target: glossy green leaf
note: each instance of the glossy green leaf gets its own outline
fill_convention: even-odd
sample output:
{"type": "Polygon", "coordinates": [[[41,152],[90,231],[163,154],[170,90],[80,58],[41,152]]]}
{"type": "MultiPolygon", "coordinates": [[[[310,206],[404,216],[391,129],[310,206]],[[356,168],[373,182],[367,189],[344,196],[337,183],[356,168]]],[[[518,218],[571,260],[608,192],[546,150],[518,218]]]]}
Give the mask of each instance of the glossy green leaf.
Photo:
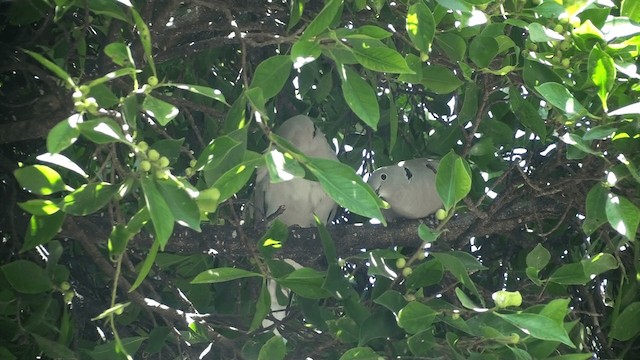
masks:
{"type": "Polygon", "coordinates": [[[598,47],[594,47],[589,54],[588,65],[588,70],[591,81],[595,84],[598,89],[598,95],[605,111],[608,111],[607,101],[609,94],[613,87],[616,80],[616,71],[614,62],[612,57],[598,47]]]}
{"type": "Polygon", "coordinates": [[[449,272],[469,290],[480,301],[482,306],[485,306],[484,301],[479,292],[475,284],[472,280],[469,275],[470,270],[466,267],[464,263],[459,258],[448,253],[432,253],[433,256],[441,263],[443,268],[449,272]]]}
{"type": "Polygon", "coordinates": [[[93,142],[100,144],[104,144],[116,142],[126,142],[125,134],[123,134],[121,126],[113,120],[109,118],[104,117],[79,123],[77,126],[81,134],[93,142]]]}
{"type": "Polygon", "coordinates": [[[161,249],[164,250],[164,247],[167,243],[173,231],[174,223],[174,219],[171,210],[158,189],[156,184],[152,178],[148,177],[141,178],[141,183],[144,194],[145,203],[150,215],[156,235],[156,240],[159,241],[161,249]]]}
{"type": "Polygon", "coordinates": [[[558,83],[545,83],[535,87],[535,88],[546,101],[563,112],[569,119],[572,119],[584,116],[588,113],[581,103],[577,101],[569,91],[562,85],[558,83]]]}
{"type": "Polygon", "coordinates": [[[610,193],[607,197],[605,205],[605,211],[607,220],[613,229],[628,239],[633,240],[636,238],[637,229],[640,222],[640,211],[637,206],[627,199],[627,198],[610,193]]]}
{"type": "Polygon", "coordinates": [[[84,170],[69,158],[59,153],[55,154],[48,153],[44,153],[37,156],[36,159],[40,161],[56,165],[69,170],[76,173],[84,178],[88,178],[88,176],[84,170]]]}
{"type": "Polygon", "coordinates": [[[37,294],[45,292],[53,288],[48,275],[45,270],[33,262],[25,260],[16,260],[0,267],[6,279],[11,287],[18,292],[26,294],[37,294]]]}
{"type": "Polygon", "coordinates": [[[177,116],[179,112],[178,108],[177,108],[171,104],[153,97],[147,94],[143,102],[142,107],[147,114],[155,119],[160,125],[164,126],[167,124],[177,116]]]}
{"type": "Polygon", "coordinates": [[[529,39],[533,42],[538,42],[561,41],[565,38],[560,34],[538,23],[534,22],[534,23],[529,24],[528,28],[529,34],[529,39]]]}
{"type": "Polygon", "coordinates": [[[404,308],[399,311],[398,316],[398,325],[410,334],[414,334],[428,329],[433,322],[437,314],[437,312],[428,306],[418,302],[412,301],[407,304],[404,308]]]}
{"type": "Polygon", "coordinates": [[[156,183],[167,204],[171,204],[170,209],[174,219],[181,225],[186,226],[196,231],[200,232],[200,212],[194,198],[189,195],[183,184],[173,179],[157,179],[156,183]]]}
{"type": "Polygon", "coordinates": [[[265,99],[269,99],[277,95],[284,86],[290,74],[293,64],[290,56],[282,55],[275,55],[265,60],[258,65],[253,76],[250,87],[252,88],[256,87],[260,88],[265,99]]]}
{"type": "Polygon", "coordinates": [[[343,4],[343,0],[330,0],[326,2],[324,7],[307,27],[300,38],[300,40],[308,40],[326,31],[333,21],[336,16],[338,16],[343,4]]]}
{"type": "Polygon", "coordinates": [[[357,347],[347,350],[338,360],[381,360],[383,357],[377,354],[375,351],[368,347],[357,347]]]}
{"type": "Polygon", "coordinates": [[[607,216],[605,210],[605,206],[607,202],[608,191],[599,183],[592,187],[587,195],[586,202],[586,217],[582,226],[583,231],[588,235],[592,234],[599,227],[607,222],[607,216]]]}
{"type": "Polygon", "coordinates": [[[108,44],[104,48],[104,53],[116,64],[120,66],[130,65],[134,65],[134,61],[131,52],[130,48],[125,44],[121,42],[116,42],[108,44]]]}
{"type": "Polygon", "coordinates": [[[374,298],[374,303],[381,305],[393,312],[397,316],[400,310],[404,308],[408,303],[402,294],[394,290],[387,290],[382,294],[375,299],[374,298]]]}
{"type": "Polygon", "coordinates": [[[353,169],[342,163],[330,160],[317,158],[309,158],[306,166],[318,180],[326,192],[341,206],[348,209],[353,212],[370,218],[383,219],[380,209],[382,202],[369,186],[355,173],[353,169]]]}
{"type": "Polygon", "coordinates": [[[159,241],[154,241],[146,256],[144,261],[141,266],[137,277],[131,287],[128,291],[130,293],[137,289],[147,277],[153,266],[160,246],[159,241]]]}
{"type": "Polygon", "coordinates": [[[255,306],[256,308],[249,330],[251,332],[256,330],[262,325],[262,321],[266,318],[269,313],[271,309],[271,300],[269,292],[266,281],[263,281],[261,290],[255,306]]]}
{"type": "Polygon", "coordinates": [[[321,53],[321,49],[320,45],[316,42],[312,41],[307,41],[301,40],[294,43],[291,49],[291,61],[293,62],[294,68],[299,68],[303,65],[311,62],[320,57],[321,53]]]}
{"type": "Polygon", "coordinates": [[[436,0],[438,4],[447,9],[459,11],[466,13],[470,13],[472,11],[472,7],[468,2],[461,0],[436,0]]]}
{"type": "Polygon", "coordinates": [[[37,199],[32,199],[18,204],[23,210],[33,215],[42,216],[50,215],[55,213],[60,210],[59,206],[51,200],[37,199]]]}
{"type": "Polygon", "coordinates": [[[554,282],[558,284],[565,285],[584,285],[591,280],[585,272],[584,266],[580,263],[573,263],[571,264],[563,265],[551,274],[548,281],[554,282]]]}
{"type": "Polygon", "coordinates": [[[97,346],[92,350],[88,352],[88,353],[93,360],[107,360],[122,359],[123,352],[122,347],[130,356],[134,356],[142,344],[148,337],[129,337],[120,339],[121,345],[118,345],[115,340],[97,346]]]}
{"type": "Polygon", "coordinates": [[[523,330],[524,332],[537,339],[553,341],[558,341],[572,348],[575,348],[564,327],[551,319],[542,315],[525,313],[515,314],[502,314],[494,312],[495,315],[523,330]]]}
{"type": "Polygon", "coordinates": [[[435,38],[435,42],[438,47],[442,49],[449,59],[455,62],[462,61],[465,56],[467,48],[467,44],[462,37],[454,33],[444,33],[438,34],[435,38]]]}
{"type": "Polygon", "coordinates": [[[640,301],[636,301],[625,307],[615,320],[612,326],[611,331],[609,334],[611,338],[621,341],[627,341],[633,338],[640,333],[640,316],[640,301]]]}
{"type": "Polygon", "coordinates": [[[249,180],[254,171],[257,166],[261,166],[264,162],[263,157],[255,153],[248,152],[243,162],[227,171],[213,183],[212,187],[218,189],[220,193],[219,202],[225,201],[242,189],[249,180]]]}
{"type": "Polygon", "coordinates": [[[57,192],[65,190],[66,186],[58,172],[47,166],[43,165],[30,165],[15,170],[14,175],[18,181],[21,187],[35,194],[42,195],[50,195],[57,192]]]}
{"type": "Polygon", "coordinates": [[[297,294],[306,298],[313,299],[318,299],[325,298],[330,296],[329,292],[323,289],[322,286],[325,280],[325,274],[316,270],[309,268],[302,268],[296,270],[281,278],[276,279],[279,285],[286,287],[290,289],[297,294]]]}
{"type": "Polygon", "coordinates": [[[436,188],[443,202],[445,208],[448,212],[459,201],[463,199],[468,194],[471,189],[471,174],[468,165],[465,160],[452,151],[443,157],[439,164],[436,176],[436,188]]]}
{"type": "Polygon", "coordinates": [[[414,267],[412,272],[405,280],[406,287],[412,289],[416,289],[438,284],[442,280],[444,273],[443,265],[437,260],[430,259],[419,265],[414,267]]]}
{"type": "Polygon", "coordinates": [[[435,22],[432,14],[429,8],[422,2],[417,2],[409,7],[406,20],[406,29],[410,39],[414,46],[423,53],[429,53],[431,49],[431,44],[433,40],[435,32],[435,22]]]}
{"type": "Polygon", "coordinates": [[[534,106],[526,99],[519,92],[516,88],[512,87],[510,91],[509,102],[511,109],[521,123],[527,128],[544,140],[547,134],[545,123],[534,106]]]}
{"type": "Polygon", "coordinates": [[[118,187],[108,183],[103,182],[99,183],[90,183],[82,186],[75,191],[65,196],[60,206],[64,212],[78,216],[84,216],[96,212],[106,205],[117,191],[118,187]]]}
{"type": "Polygon", "coordinates": [[[71,146],[77,139],[80,133],[77,126],[78,122],[83,120],[81,114],[74,114],[54,126],[48,133],[46,143],[48,153],[57,153],[71,146]]]}
{"type": "Polygon", "coordinates": [[[433,333],[434,333],[432,329],[430,329],[418,333],[411,336],[407,339],[407,344],[412,354],[419,357],[429,358],[433,353],[433,349],[436,345],[437,341],[433,333]]]}
{"type": "Polygon", "coordinates": [[[456,296],[460,302],[461,305],[466,308],[472,310],[484,311],[484,309],[477,305],[464,291],[457,287],[456,286],[455,292],[456,296]]]}
{"type": "Polygon", "coordinates": [[[118,2],[122,1],[115,2],[110,0],[92,0],[88,2],[89,9],[94,13],[103,15],[124,21],[125,22],[129,22],[128,18],[122,9],[119,7],[118,2]]]}
{"type": "Polygon", "coordinates": [[[252,277],[262,277],[261,274],[237,268],[222,267],[224,268],[216,268],[207,270],[200,273],[189,283],[194,284],[199,284],[216,283],[229,281],[243,278],[252,277]]]}
{"type": "Polygon", "coordinates": [[[228,105],[226,101],[224,96],[220,90],[198,85],[188,84],[178,84],[172,83],[167,86],[172,86],[177,88],[183,90],[210,98],[218,101],[227,105],[228,105]]]}
{"type": "Polygon", "coordinates": [[[41,216],[32,215],[25,234],[24,241],[21,251],[22,252],[29,250],[39,245],[45,244],[51,240],[60,230],[65,218],[65,214],[62,212],[57,212],[51,215],[41,216]]]}
{"type": "Polygon", "coordinates": [[[441,65],[434,64],[425,66],[423,68],[422,84],[430,90],[437,94],[448,94],[459,88],[463,83],[453,72],[452,70],[441,65]]]}
{"type": "Polygon", "coordinates": [[[638,23],[640,23],[640,2],[633,0],[622,0],[621,4],[621,8],[620,15],[625,16],[638,23]]]}
{"type": "Polygon", "coordinates": [[[276,149],[274,149],[265,154],[265,162],[268,170],[271,183],[277,183],[291,180],[295,178],[304,178],[305,174],[304,168],[288,153],[283,153],[276,149]]]}
{"type": "Polygon", "coordinates": [[[356,43],[351,49],[358,63],[366,68],[374,71],[391,73],[406,74],[413,73],[400,53],[390,48],[377,46],[368,46],[367,42],[360,43],[356,43]]]}
{"type": "Polygon", "coordinates": [[[142,45],[144,50],[145,58],[147,63],[150,67],[153,74],[156,75],[156,71],[152,48],[151,39],[151,34],[149,29],[146,23],[135,9],[132,6],[129,10],[135,22],[136,28],[142,45]]]}
{"type": "Polygon", "coordinates": [[[349,67],[343,65],[340,74],[342,82],[342,92],[345,100],[353,112],[362,120],[373,129],[377,129],[377,125],[380,117],[379,105],[373,88],[354,71],[349,67]]]}
{"type": "Polygon", "coordinates": [[[284,338],[278,335],[275,335],[266,342],[261,348],[258,356],[258,360],[281,360],[285,358],[286,352],[286,348],[284,338]]]}
{"type": "Polygon", "coordinates": [[[538,270],[538,271],[544,268],[549,262],[551,258],[550,252],[541,244],[539,243],[527,254],[526,261],[527,266],[532,267],[538,270]]]}
{"type": "Polygon", "coordinates": [[[618,261],[616,259],[613,255],[606,253],[599,253],[592,256],[591,258],[582,260],[581,263],[584,269],[586,275],[593,277],[601,274],[609,270],[615,269],[619,267],[618,261]]]}
{"type": "Polygon", "coordinates": [[[493,59],[496,57],[499,51],[499,45],[495,38],[486,36],[476,36],[471,42],[469,46],[469,58],[480,68],[488,68],[493,59]]]}
{"type": "Polygon", "coordinates": [[[57,65],[39,54],[28,50],[22,50],[26,53],[32,57],[42,65],[53,73],[65,82],[70,86],[75,88],[76,86],[73,80],[67,72],[57,65]]]}
{"type": "Polygon", "coordinates": [[[418,234],[421,240],[425,242],[426,243],[435,242],[440,234],[440,233],[435,231],[426,225],[421,223],[418,227],[418,234]]]}

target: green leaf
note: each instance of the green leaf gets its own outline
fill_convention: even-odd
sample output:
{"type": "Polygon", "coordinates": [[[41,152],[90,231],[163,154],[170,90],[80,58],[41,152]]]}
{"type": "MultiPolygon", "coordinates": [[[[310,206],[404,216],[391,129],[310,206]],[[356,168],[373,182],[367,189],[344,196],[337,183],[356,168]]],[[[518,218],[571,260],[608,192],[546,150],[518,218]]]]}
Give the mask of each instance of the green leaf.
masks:
{"type": "Polygon", "coordinates": [[[291,180],[295,178],[304,178],[305,174],[304,168],[288,153],[283,153],[276,149],[274,149],[265,154],[265,161],[268,171],[271,183],[277,183],[291,180]]]}
{"type": "Polygon", "coordinates": [[[565,344],[571,348],[575,348],[564,327],[551,319],[542,315],[525,313],[515,314],[502,314],[494,312],[495,315],[512,324],[519,328],[526,333],[535,338],[543,340],[558,341],[565,344]]]}
{"type": "Polygon", "coordinates": [[[142,343],[148,337],[129,337],[129,338],[120,338],[120,346],[115,340],[96,346],[93,350],[88,352],[88,353],[93,360],[107,360],[122,359],[123,352],[122,347],[130,355],[135,355],[142,343]]]}
{"type": "Polygon", "coordinates": [[[117,191],[118,187],[108,183],[103,182],[99,183],[91,183],[83,185],[75,191],[65,196],[60,206],[64,212],[78,216],[85,216],[97,211],[106,205],[117,191]]]}
{"type": "Polygon", "coordinates": [[[338,360],[380,360],[384,358],[375,352],[375,351],[368,347],[357,347],[350,349],[343,354],[338,360]]]}
{"type": "Polygon", "coordinates": [[[417,2],[409,7],[406,19],[406,29],[410,39],[414,46],[423,53],[429,53],[431,49],[431,45],[435,34],[435,22],[432,14],[429,8],[422,2],[417,2]]]}
{"type": "Polygon", "coordinates": [[[435,260],[428,260],[423,263],[415,267],[410,275],[406,279],[406,287],[410,289],[417,289],[437,284],[442,280],[444,273],[442,262],[435,260]]]}
{"type": "Polygon", "coordinates": [[[560,34],[550,29],[549,29],[538,23],[534,22],[534,23],[529,24],[527,28],[529,32],[529,40],[533,42],[538,42],[561,41],[565,38],[560,34]]]}
{"type": "Polygon", "coordinates": [[[306,64],[316,60],[321,54],[321,47],[317,42],[301,40],[294,43],[291,49],[291,53],[290,57],[293,64],[294,68],[298,69],[299,68],[306,64]]]}
{"type": "Polygon", "coordinates": [[[503,290],[492,293],[492,298],[497,308],[504,308],[513,306],[514,307],[520,307],[522,304],[522,294],[518,291],[512,291],[514,292],[503,290]]]}
{"type": "Polygon", "coordinates": [[[636,301],[628,305],[618,316],[613,323],[610,334],[610,337],[620,341],[628,341],[635,337],[640,331],[640,314],[640,301],[636,301]]]}
{"type": "Polygon", "coordinates": [[[614,62],[611,56],[596,46],[590,51],[588,62],[588,70],[591,81],[595,84],[598,89],[598,95],[601,101],[604,110],[608,111],[607,101],[609,94],[615,83],[616,79],[616,71],[614,62]]]}
{"type": "Polygon", "coordinates": [[[200,212],[194,198],[191,197],[182,183],[173,179],[157,179],[156,183],[167,204],[171,204],[170,209],[174,219],[181,225],[186,226],[196,231],[200,232],[200,212]]]}
{"type": "Polygon", "coordinates": [[[437,94],[448,94],[459,88],[463,83],[453,72],[450,68],[445,67],[441,65],[433,64],[435,65],[428,65],[423,67],[423,74],[421,83],[430,90],[437,94]]]}
{"type": "Polygon", "coordinates": [[[150,271],[155,261],[160,245],[159,241],[154,241],[153,244],[149,250],[145,259],[140,268],[137,278],[128,291],[130,293],[139,287],[146,278],[150,271]]]}
{"type": "MultiPolygon", "coordinates": [[[[334,258],[333,262],[328,266],[327,272],[322,288],[331,294],[335,298],[339,300],[346,299],[354,293],[352,286],[344,275],[344,274],[341,268],[337,263],[334,258]]],[[[319,224],[323,225],[322,223],[319,224]]]]}
{"type": "Polygon", "coordinates": [[[13,289],[20,293],[29,294],[37,294],[45,292],[53,288],[46,271],[33,262],[25,260],[17,260],[4,265],[0,268],[3,272],[5,277],[13,289]]]}
{"type": "Polygon", "coordinates": [[[454,33],[443,33],[435,36],[435,43],[442,49],[449,59],[455,62],[458,62],[464,59],[467,48],[466,43],[462,37],[454,33]]]}
{"type": "Polygon", "coordinates": [[[464,198],[468,194],[471,189],[471,174],[468,165],[465,160],[451,151],[441,159],[436,176],[436,188],[442,200],[446,210],[449,211],[456,203],[464,198]]]}
{"type": "Polygon", "coordinates": [[[33,199],[25,202],[18,203],[18,206],[27,212],[33,215],[41,216],[45,216],[53,214],[59,211],[60,209],[57,204],[50,200],[38,199],[33,199]]]}
{"type": "Polygon", "coordinates": [[[143,102],[142,107],[147,114],[155,119],[160,125],[164,126],[167,124],[177,116],[179,112],[178,108],[166,102],[153,97],[147,94],[143,102]]]}
{"type": "Polygon", "coordinates": [[[274,253],[278,250],[281,249],[283,244],[287,241],[289,233],[287,225],[280,221],[281,220],[276,219],[271,225],[267,231],[263,236],[258,243],[258,249],[265,258],[269,259],[273,258],[274,253]]]}
{"type": "Polygon", "coordinates": [[[48,242],[60,231],[66,215],[62,212],[57,212],[53,214],[45,216],[32,216],[28,225],[24,240],[25,240],[21,250],[23,252],[48,242]]]}
{"type": "Polygon", "coordinates": [[[129,22],[128,18],[124,12],[118,5],[117,3],[111,0],[89,0],[88,3],[89,9],[96,14],[100,14],[127,22],[129,22]]]}
{"type": "Polygon", "coordinates": [[[542,96],[546,101],[563,112],[570,119],[580,118],[588,113],[581,103],[574,98],[573,96],[565,87],[558,83],[545,83],[534,88],[542,95],[542,96]]]}
{"type": "Polygon", "coordinates": [[[558,284],[565,285],[583,285],[587,283],[591,280],[585,272],[584,266],[580,263],[573,263],[571,264],[563,265],[551,274],[548,281],[554,282],[558,284]]]}
{"type": "Polygon", "coordinates": [[[43,165],[30,165],[15,170],[14,174],[20,186],[33,193],[39,195],[50,195],[57,192],[65,190],[66,186],[58,172],[47,166],[43,165]]]}
{"type": "Polygon", "coordinates": [[[262,277],[261,274],[237,268],[221,267],[223,268],[216,268],[207,270],[200,273],[189,283],[194,284],[203,284],[224,282],[243,278],[252,277],[262,277]]]}
{"type": "Polygon", "coordinates": [[[457,279],[469,290],[476,296],[484,307],[484,301],[473,281],[471,279],[468,274],[469,270],[465,266],[465,265],[459,258],[448,253],[432,253],[433,256],[442,264],[443,268],[450,272],[457,279]]]}
{"type": "Polygon", "coordinates": [[[64,345],[58,342],[50,340],[44,337],[38,335],[34,333],[29,333],[33,337],[39,348],[41,350],[50,358],[55,359],[70,359],[68,360],[79,359],[74,352],[64,345]]]}
{"type": "Polygon", "coordinates": [[[243,186],[248,182],[256,167],[262,165],[264,160],[259,154],[248,152],[243,162],[227,171],[214,182],[212,186],[213,188],[217,188],[220,192],[219,203],[225,201],[242,189],[243,186]]]}
{"type": "Polygon", "coordinates": [[[486,310],[482,308],[476,304],[474,302],[464,291],[457,287],[456,286],[455,292],[456,296],[460,302],[462,306],[468,309],[476,311],[484,311],[486,310]]]}
{"type": "Polygon", "coordinates": [[[277,335],[268,340],[261,348],[258,356],[258,360],[281,360],[285,358],[286,352],[286,348],[284,339],[281,336],[277,335]]]}
{"type": "Polygon", "coordinates": [[[398,325],[408,333],[413,334],[426,330],[432,325],[433,321],[438,313],[434,310],[426,305],[423,304],[416,301],[411,301],[404,308],[399,311],[398,316],[398,325]]]}
{"type": "Polygon", "coordinates": [[[521,123],[527,128],[537,135],[543,140],[546,138],[547,133],[545,123],[536,109],[533,104],[532,104],[523,97],[515,87],[512,87],[510,91],[509,101],[511,109],[521,123]]]}
{"type": "Polygon", "coordinates": [[[407,340],[407,345],[412,353],[416,356],[422,358],[429,358],[433,353],[433,349],[436,344],[436,340],[432,329],[430,329],[418,333],[409,337],[407,340]]]}
{"type": "Polygon", "coordinates": [[[46,68],[52,72],[70,86],[74,88],[77,87],[73,80],[67,72],[57,65],[39,54],[28,50],[22,50],[28,54],[46,68]]]}
{"type": "Polygon", "coordinates": [[[619,267],[618,261],[616,259],[613,255],[606,253],[599,253],[592,256],[591,258],[582,260],[581,263],[587,276],[592,277],[599,275],[609,270],[615,269],[619,267]]]}
{"type": "Polygon", "coordinates": [[[607,197],[605,205],[605,212],[609,223],[617,232],[631,240],[635,239],[638,226],[640,222],[640,211],[637,206],[627,199],[627,198],[610,193],[607,197]]]}
{"type": "Polygon", "coordinates": [[[305,164],[308,168],[318,180],[327,194],[341,206],[348,209],[353,212],[371,218],[381,219],[384,223],[384,221],[380,208],[383,204],[373,190],[351,168],[346,165],[336,161],[318,158],[308,158],[308,163],[305,164]]]}
{"type": "Polygon", "coordinates": [[[265,60],[258,65],[253,76],[250,87],[253,88],[257,87],[261,89],[265,100],[269,99],[277,95],[284,86],[289,76],[293,64],[290,56],[282,55],[275,55],[265,60]]]}
{"type": "Polygon", "coordinates": [[[141,178],[141,183],[144,194],[145,202],[151,218],[156,235],[156,240],[159,241],[161,249],[164,250],[164,247],[167,243],[173,231],[174,223],[174,219],[171,211],[163,196],[159,191],[153,179],[145,176],[146,177],[141,178]]]}
{"type": "Polygon", "coordinates": [[[542,269],[549,263],[551,256],[549,252],[542,244],[538,243],[535,248],[530,251],[527,255],[526,259],[526,263],[528,267],[532,267],[538,270],[538,271],[542,269]]]}
{"type": "Polygon", "coordinates": [[[380,113],[376,95],[373,88],[354,71],[349,67],[342,65],[341,71],[339,71],[342,82],[342,92],[345,100],[353,112],[362,120],[373,129],[377,129],[377,125],[380,117],[380,113]]]}
{"type": "Polygon", "coordinates": [[[321,287],[325,281],[325,273],[309,268],[302,268],[296,270],[281,278],[276,279],[279,285],[286,287],[290,289],[297,294],[303,297],[311,299],[322,299],[330,296],[329,292],[328,292],[321,287]]]}
{"type": "Polygon", "coordinates": [[[229,105],[226,101],[224,96],[220,90],[198,85],[188,84],[179,84],[171,83],[166,86],[171,86],[183,90],[210,98],[218,101],[224,104],[229,105]]]}
{"type": "Polygon", "coordinates": [[[108,44],[104,47],[104,53],[116,64],[120,66],[134,65],[134,62],[130,48],[125,44],[121,42],[116,42],[108,44]]]}
{"type": "Polygon", "coordinates": [[[600,125],[592,128],[587,131],[581,138],[586,141],[595,140],[603,140],[612,137],[617,132],[617,127],[610,125],[600,125]]]}
{"type": "Polygon", "coordinates": [[[342,8],[343,0],[330,0],[326,2],[324,7],[307,27],[300,38],[300,40],[309,40],[314,37],[324,32],[329,26],[338,15],[339,17],[339,12],[342,8]]]}
{"type": "Polygon", "coordinates": [[[269,292],[266,281],[263,281],[261,290],[260,294],[256,303],[256,309],[248,332],[252,332],[261,327],[262,322],[267,316],[271,310],[271,300],[269,292]]]}
{"type": "Polygon", "coordinates": [[[413,73],[400,53],[388,47],[376,46],[368,46],[368,41],[364,41],[360,42],[353,42],[352,52],[359,64],[370,70],[381,72],[404,74],[409,74],[413,73]]]}
{"type": "Polygon", "coordinates": [[[80,133],[77,126],[78,122],[83,120],[81,114],[74,114],[53,127],[48,133],[46,141],[47,151],[50,153],[58,153],[73,144],[77,139],[80,133]]]}
{"type": "Polygon", "coordinates": [[[471,42],[469,46],[469,58],[480,68],[488,68],[492,60],[496,57],[499,52],[499,45],[495,38],[487,36],[476,36],[471,42]]]}
{"type": "Polygon", "coordinates": [[[110,118],[105,117],[79,123],[78,122],[77,126],[81,134],[93,142],[99,144],[105,144],[115,142],[127,142],[120,125],[110,118]]]}
{"type": "Polygon", "coordinates": [[[621,8],[620,15],[625,16],[638,23],[640,22],[640,3],[634,0],[623,0],[621,4],[621,8]]]}
{"type": "Polygon", "coordinates": [[[426,225],[421,223],[418,227],[418,235],[423,242],[428,243],[436,241],[440,233],[435,231],[426,225]]]}
{"type": "Polygon", "coordinates": [[[151,34],[149,29],[146,23],[139,14],[133,7],[130,7],[130,11],[135,21],[136,28],[138,32],[140,40],[144,50],[145,56],[147,63],[151,68],[152,73],[155,75],[157,74],[154,61],[152,49],[151,38],[151,34]]]}
{"type": "Polygon", "coordinates": [[[599,227],[607,222],[607,217],[605,209],[608,197],[608,191],[599,182],[593,186],[587,195],[586,200],[586,217],[583,223],[582,228],[586,235],[590,235],[599,227]]]}
{"type": "Polygon", "coordinates": [[[374,303],[381,305],[393,312],[397,316],[400,310],[404,308],[408,303],[402,294],[394,290],[387,290],[381,295],[374,299],[374,303]]]}

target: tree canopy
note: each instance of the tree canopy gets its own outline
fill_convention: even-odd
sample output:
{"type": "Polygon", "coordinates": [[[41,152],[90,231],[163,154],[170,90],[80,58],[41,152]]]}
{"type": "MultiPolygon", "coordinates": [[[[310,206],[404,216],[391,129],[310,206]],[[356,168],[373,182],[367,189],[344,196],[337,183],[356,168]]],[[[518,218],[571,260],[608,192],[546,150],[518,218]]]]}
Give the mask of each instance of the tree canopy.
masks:
{"type": "Polygon", "coordinates": [[[0,358],[115,359],[120,358],[179,359],[557,359],[632,358],[640,348],[640,317],[638,231],[640,220],[640,117],[638,55],[640,43],[640,3],[634,0],[287,0],[261,1],[193,0],[32,0],[1,2],[0,83],[0,358]],[[439,159],[436,185],[445,207],[436,218],[385,223],[379,210],[386,205],[364,181],[375,168],[423,156],[439,159]],[[291,228],[253,212],[252,194],[256,168],[266,166],[273,181],[284,181],[292,175],[316,180],[342,208],[333,224],[313,228],[291,228]],[[305,156],[273,132],[285,120],[299,113],[311,116],[337,150],[339,165],[305,156]],[[282,322],[273,318],[268,282],[290,290],[287,313],[282,322]],[[285,257],[303,264],[300,270],[290,266],[285,257]],[[276,323],[263,328],[264,318],[276,323]]]}

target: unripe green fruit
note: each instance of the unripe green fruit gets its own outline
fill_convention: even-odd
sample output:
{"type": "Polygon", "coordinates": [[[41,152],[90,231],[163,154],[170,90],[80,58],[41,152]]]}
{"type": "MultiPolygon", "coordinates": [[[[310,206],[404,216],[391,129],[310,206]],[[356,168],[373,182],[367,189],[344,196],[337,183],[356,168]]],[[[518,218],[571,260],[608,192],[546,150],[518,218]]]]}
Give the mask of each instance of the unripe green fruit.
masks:
{"type": "Polygon", "coordinates": [[[405,300],[410,301],[414,301],[416,300],[416,296],[413,294],[406,294],[405,296],[405,300]]]}
{"type": "Polygon", "coordinates": [[[149,149],[149,145],[144,141],[140,141],[137,146],[140,151],[145,152],[149,149]]]}
{"type": "Polygon", "coordinates": [[[396,261],[396,268],[401,269],[405,267],[406,265],[406,260],[403,258],[398,258],[396,261]]]}
{"type": "Polygon", "coordinates": [[[190,177],[194,175],[195,174],[194,170],[190,167],[189,167],[185,169],[185,176],[190,177]]]}
{"type": "Polygon", "coordinates": [[[85,96],[89,94],[91,89],[90,88],[89,86],[85,85],[81,85],[79,88],[80,92],[85,96]]]}
{"type": "Polygon", "coordinates": [[[156,86],[158,83],[158,78],[155,76],[150,76],[147,81],[147,83],[151,86],[156,86]]]}
{"type": "Polygon", "coordinates": [[[418,253],[417,258],[419,260],[424,260],[426,257],[426,255],[424,251],[422,251],[418,253]]]}
{"type": "Polygon", "coordinates": [[[69,303],[73,300],[74,296],[75,295],[73,291],[66,291],[68,292],[64,292],[63,298],[65,303],[69,303]]]}
{"type": "Polygon", "coordinates": [[[193,168],[195,168],[195,167],[197,164],[197,160],[194,159],[190,161],[189,166],[193,168]]]}
{"type": "Polygon", "coordinates": [[[150,149],[147,153],[147,155],[150,161],[157,161],[160,159],[160,155],[158,151],[154,149],[150,149]]]}
{"type": "Polygon", "coordinates": [[[436,219],[441,221],[445,219],[447,216],[448,215],[446,210],[442,209],[438,209],[436,212],[435,217],[436,215],[436,219]]]}
{"type": "Polygon", "coordinates": [[[80,112],[86,111],[85,110],[86,108],[84,102],[80,101],[76,101],[74,104],[74,107],[75,111],[80,112]]]}
{"type": "Polygon", "coordinates": [[[151,168],[151,164],[148,160],[144,160],[140,162],[140,168],[141,170],[146,172],[150,170],[151,168]]]}
{"type": "Polygon", "coordinates": [[[73,95],[72,93],[72,98],[75,104],[76,101],[77,102],[81,101],[83,98],[83,93],[78,90],[79,91],[74,91],[73,95]]]}
{"type": "Polygon", "coordinates": [[[114,312],[116,315],[120,315],[123,314],[124,308],[122,307],[120,307],[116,309],[115,308],[114,312]]]}
{"type": "Polygon", "coordinates": [[[62,291],[68,291],[71,287],[70,283],[66,281],[63,281],[59,286],[62,291]]]}
{"type": "Polygon", "coordinates": [[[407,277],[412,274],[412,268],[408,267],[406,267],[402,269],[402,275],[405,277],[407,277]]]}
{"type": "Polygon", "coordinates": [[[168,158],[164,156],[163,156],[159,159],[159,163],[160,167],[164,168],[168,166],[169,166],[170,162],[168,158]]]}
{"type": "Polygon", "coordinates": [[[561,65],[566,68],[569,68],[571,64],[570,59],[568,58],[566,58],[561,61],[561,65]]]}
{"type": "Polygon", "coordinates": [[[559,24],[555,25],[555,26],[553,30],[558,33],[562,33],[565,30],[563,25],[562,24],[559,24]]]}
{"type": "Polygon", "coordinates": [[[162,179],[160,180],[168,179],[169,176],[168,175],[167,171],[163,169],[164,170],[157,170],[154,175],[158,179],[162,179]]]}
{"type": "Polygon", "coordinates": [[[559,48],[562,51],[566,51],[570,49],[572,45],[571,41],[565,40],[560,43],[559,48]]]}

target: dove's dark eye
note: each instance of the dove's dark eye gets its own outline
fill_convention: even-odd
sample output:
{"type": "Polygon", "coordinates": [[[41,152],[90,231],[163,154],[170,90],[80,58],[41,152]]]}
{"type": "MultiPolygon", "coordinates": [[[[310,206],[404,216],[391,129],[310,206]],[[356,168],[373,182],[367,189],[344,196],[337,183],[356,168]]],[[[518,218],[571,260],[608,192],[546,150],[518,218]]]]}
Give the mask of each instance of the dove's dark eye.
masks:
{"type": "Polygon", "coordinates": [[[383,181],[387,179],[387,174],[383,174],[385,173],[381,174],[381,180],[383,180],[383,181]]]}

